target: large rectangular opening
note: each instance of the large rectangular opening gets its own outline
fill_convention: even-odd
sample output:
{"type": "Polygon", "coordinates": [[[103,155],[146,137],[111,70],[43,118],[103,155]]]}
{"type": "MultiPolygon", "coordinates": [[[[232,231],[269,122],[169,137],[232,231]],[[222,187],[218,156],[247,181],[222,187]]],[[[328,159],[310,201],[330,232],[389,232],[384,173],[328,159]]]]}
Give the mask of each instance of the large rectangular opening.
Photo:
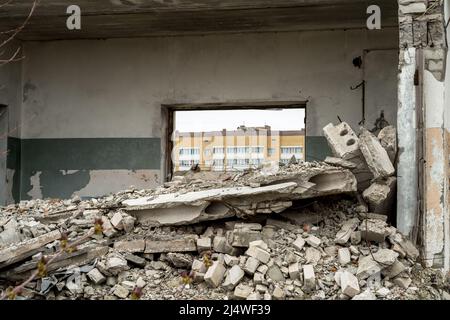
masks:
{"type": "Polygon", "coordinates": [[[264,162],[271,161],[286,165],[290,161],[302,161],[306,160],[305,139],[306,110],[305,103],[293,104],[295,105],[241,106],[226,106],[221,108],[207,107],[192,107],[171,108],[170,139],[169,155],[170,159],[168,163],[171,173],[175,174],[192,169],[204,171],[216,171],[220,172],[239,171],[261,166],[264,162]]]}

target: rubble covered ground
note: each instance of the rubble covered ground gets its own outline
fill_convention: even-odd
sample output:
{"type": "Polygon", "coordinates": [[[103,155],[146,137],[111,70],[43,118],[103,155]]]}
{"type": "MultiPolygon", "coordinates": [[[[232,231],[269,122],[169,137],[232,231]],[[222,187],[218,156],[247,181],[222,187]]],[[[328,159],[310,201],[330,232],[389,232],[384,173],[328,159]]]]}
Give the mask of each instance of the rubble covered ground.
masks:
{"type": "Polygon", "coordinates": [[[269,162],[257,169],[227,173],[190,171],[178,176],[156,189],[146,190],[129,189],[99,199],[39,200],[24,201],[0,209],[0,289],[2,298],[31,299],[243,299],[251,300],[290,299],[365,299],[449,299],[450,281],[440,270],[422,268],[417,247],[390,224],[392,201],[395,188],[394,147],[395,128],[388,128],[376,136],[364,129],[358,138],[345,122],[335,126],[329,125],[323,130],[335,155],[322,162],[297,163],[294,158],[286,167],[269,162]],[[23,284],[13,297],[10,293],[23,284]]]}

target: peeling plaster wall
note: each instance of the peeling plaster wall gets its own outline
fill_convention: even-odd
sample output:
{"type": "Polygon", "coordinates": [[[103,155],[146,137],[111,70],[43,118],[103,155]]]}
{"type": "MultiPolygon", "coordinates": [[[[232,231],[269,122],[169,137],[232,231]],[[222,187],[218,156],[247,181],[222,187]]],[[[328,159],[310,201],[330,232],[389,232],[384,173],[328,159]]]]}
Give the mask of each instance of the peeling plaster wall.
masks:
{"type": "Polygon", "coordinates": [[[444,83],[437,80],[433,74],[426,69],[424,72],[424,102],[426,113],[426,187],[425,194],[426,212],[424,236],[426,240],[424,254],[424,259],[427,265],[444,266],[444,254],[443,256],[444,244],[447,237],[444,232],[447,213],[446,196],[447,179],[445,179],[448,166],[445,151],[446,144],[445,140],[446,136],[443,130],[443,124],[445,107],[444,102],[444,83]]]}
{"type": "Polygon", "coordinates": [[[417,196],[417,181],[418,183],[416,156],[417,149],[416,142],[416,89],[414,85],[414,78],[416,70],[416,48],[410,48],[407,50],[402,50],[400,58],[400,69],[398,87],[398,99],[399,103],[398,108],[397,124],[398,136],[398,148],[399,152],[397,170],[397,228],[404,234],[410,235],[416,223],[415,216],[418,201],[417,196]]]}
{"type": "MultiPolygon", "coordinates": [[[[448,98],[449,82],[448,65],[448,49],[445,32],[444,13],[448,17],[448,4],[438,0],[399,0],[400,10],[400,46],[403,52],[414,50],[420,53],[416,66],[417,70],[415,76],[418,83],[412,83],[406,87],[411,93],[415,93],[419,100],[399,99],[399,108],[404,104],[409,104],[411,108],[416,107],[419,114],[423,114],[424,120],[424,128],[418,128],[423,134],[424,151],[423,156],[424,161],[420,163],[420,167],[423,171],[423,184],[420,189],[421,201],[422,216],[418,220],[416,208],[412,206],[399,214],[406,215],[398,221],[412,221],[416,222],[410,227],[420,227],[419,234],[419,239],[422,246],[422,258],[427,266],[443,267],[446,271],[450,269],[450,257],[449,204],[448,199],[449,187],[448,174],[449,170],[448,135],[448,111],[450,105],[448,98]]],[[[404,203],[408,196],[412,195],[412,190],[399,187],[399,203],[404,203]],[[405,190],[409,190],[411,194],[404,195],[405,190]]],[[[399,144],[416,142],[408,136],[403,136],[399,130],[399,144]]],[[[399,172],[409,163],[399,163],[399,172]]],[[[402,226],[410,234],[411,228],[402,226]]],[[[403,88],[400,82],[399,91],[403,88]]],[[[414,126],[410,124],[409,129],[414,126]]]]}
{"type": "MultiPolygon", "coordinates": [[[[310,160],[321,159],[330,152],[321,130],[328,122],[337,122],[338,115],[357,129],[361,116],[361,90],[351,92],[350,88],[363,80],[363,70],[353,67],[352,58],[363,55],[365,49],[391,49],[397,47],[398,33],[396,28],[386,28],[380,31],[361,30],[217,35],[128,39],[29,42],[25,44],[26,58],[24,62],[22,117],[27,124],[22,131],[20,144],[22,149],[21,198],[68,196],[76,194],[91,196],[120,190],[132,184],[141,187],[150,187],[162,182],[165,126],[161,104],[245,101],[308,100],[307,151],[310,160]],[[108,147],[103,147],[100,139],[107,139],[108,147]],[[137,143],[136,147],[130,148],[128,143],[137,143]],[[128,139],[126,144],[121,144],[120,139],[128,139]]],[[[373,70],[396,70],[396,61],[387,66],[384,60],[380,60],[373,70]]],[[[395,83],[386,83],[386,90],[395,88],[395,83]]],[[[393,102],[391,108],[395,109],[397,103],[393,102]]]]}
{"type": "MultiPolygon", "coordinates": [[[[7,128],[0,128],[0,206],[12,202],[14,193],[18,194],[18,190],[13,189],[14,181],[19,182],[19,177],[18,173],[20,168],[20,162],[16,161],[19,151],[12,147],[10,140],[20,136],[21,128],[21,91],[22,61],[17,62],[13,62],[0,66],[0,104],[8,106],[7,107],[3,116],[7,128]]],[[[6,57],[15,52],[20,43],[14,41],[7,47],[1,49],[5,51],[2,57],[6,57]]]]}
{"type": "MultiPolygon", "coordinates": [[[[445,85],[444,120],[444,125],[446,133],[446,142],[447,150],[445,153],[447,156],[446,162],[447,166],[446,170],[447,174],[446,184],[444,187],[444,195],[446,191],[447,207],[445,218],[445,222],[444,233],[447,235],[445,248],[444,255],[447,258],[445,262],[445,269],[448,270],[450,269],[450,50],[447,51],[445,85]]],[[[450,1],[445,1],[445,21],[450,21],[450,1]]],[[[450,45],[450,25],[446,29],[447,45],[450,45]]]]}

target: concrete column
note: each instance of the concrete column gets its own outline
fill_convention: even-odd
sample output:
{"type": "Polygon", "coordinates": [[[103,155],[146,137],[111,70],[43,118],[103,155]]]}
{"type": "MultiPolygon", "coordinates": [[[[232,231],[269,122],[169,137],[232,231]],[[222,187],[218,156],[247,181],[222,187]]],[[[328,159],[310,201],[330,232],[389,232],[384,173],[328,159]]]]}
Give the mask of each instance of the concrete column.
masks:
{"type": "Polygon", "coordinates": [[[445,267],[448,271],[449,247],[449,238],[448,225],[449,221],[448,192],[449,187],[448,182],[448,154],[447,133],[445,127],[445,114],[447,113],[445,105],[445,82],[430,71],[429,67],[432,60],[428,60],[429,56],[435,58],[445,54],[441,49],[424,49],[425,65],[429,65],[423,72],[423,91],[425,122],[425,177],[424,204],[425,212],[423,224],[424,228],[423,233],[423,259],[427,266],[445,267]]]}
{"type": "Polygon", "coordinates": [[[414,80],[416,69],[416,48],[409,48],[401,51],[398,90],[398,112],[397,116],[398,142],[399,155],[398,159],[397,202],[397,228],[403,233],[411,236],[413,228],[416,223],[417,203],[417,188],[418,178],[417,173],[416,152],[416,88],[414,84],[414,80]]]}
{"type": "Polygon", "coordinates": [[[401,55],[400,64],[399,89],[398,129],[399,137],[399,164],[398,173],[399,177],[398,194],[398,228],[409,236],[418,235],[423,260],[427,266],[441,267],[449,271],[450,266],[449,187],[449,154],[448,135],[450,105],[449,100],[449,69],[446,64],[448,53],[444,20],[448,19],[449,11],[449,4],[436,0],[399,0],[399,22],[401,55]],[[418,115],[421,124],[416,133],[418,143],[412,133],[417,123],[412,114],[418,115]],[[418,188],[417,197],[419,201],[411,199],[414,193],[413,188],[418,188]],[[417,108],[417,113],[412,111],[417,108]]]}

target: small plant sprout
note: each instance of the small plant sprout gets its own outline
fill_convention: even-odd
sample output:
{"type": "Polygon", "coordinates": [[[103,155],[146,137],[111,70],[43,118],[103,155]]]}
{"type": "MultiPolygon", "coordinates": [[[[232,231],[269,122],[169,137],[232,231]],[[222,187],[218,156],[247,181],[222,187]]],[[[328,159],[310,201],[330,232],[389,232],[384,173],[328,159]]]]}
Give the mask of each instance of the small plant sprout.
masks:
{"type": "Polygon", "coordinates": [[[103,222],[101,218],[97,218],[95,219],[94,228],[94,233],[97,235],[102,235],[103,229],[103,222]]]}
{"type": "Polygon", "coordinates": [[[131,297],[132,300],[139,300],[142,296],[143,292],[143,288],[141,287],[136,286],[133,290],[130,297],[131,297]]]}

